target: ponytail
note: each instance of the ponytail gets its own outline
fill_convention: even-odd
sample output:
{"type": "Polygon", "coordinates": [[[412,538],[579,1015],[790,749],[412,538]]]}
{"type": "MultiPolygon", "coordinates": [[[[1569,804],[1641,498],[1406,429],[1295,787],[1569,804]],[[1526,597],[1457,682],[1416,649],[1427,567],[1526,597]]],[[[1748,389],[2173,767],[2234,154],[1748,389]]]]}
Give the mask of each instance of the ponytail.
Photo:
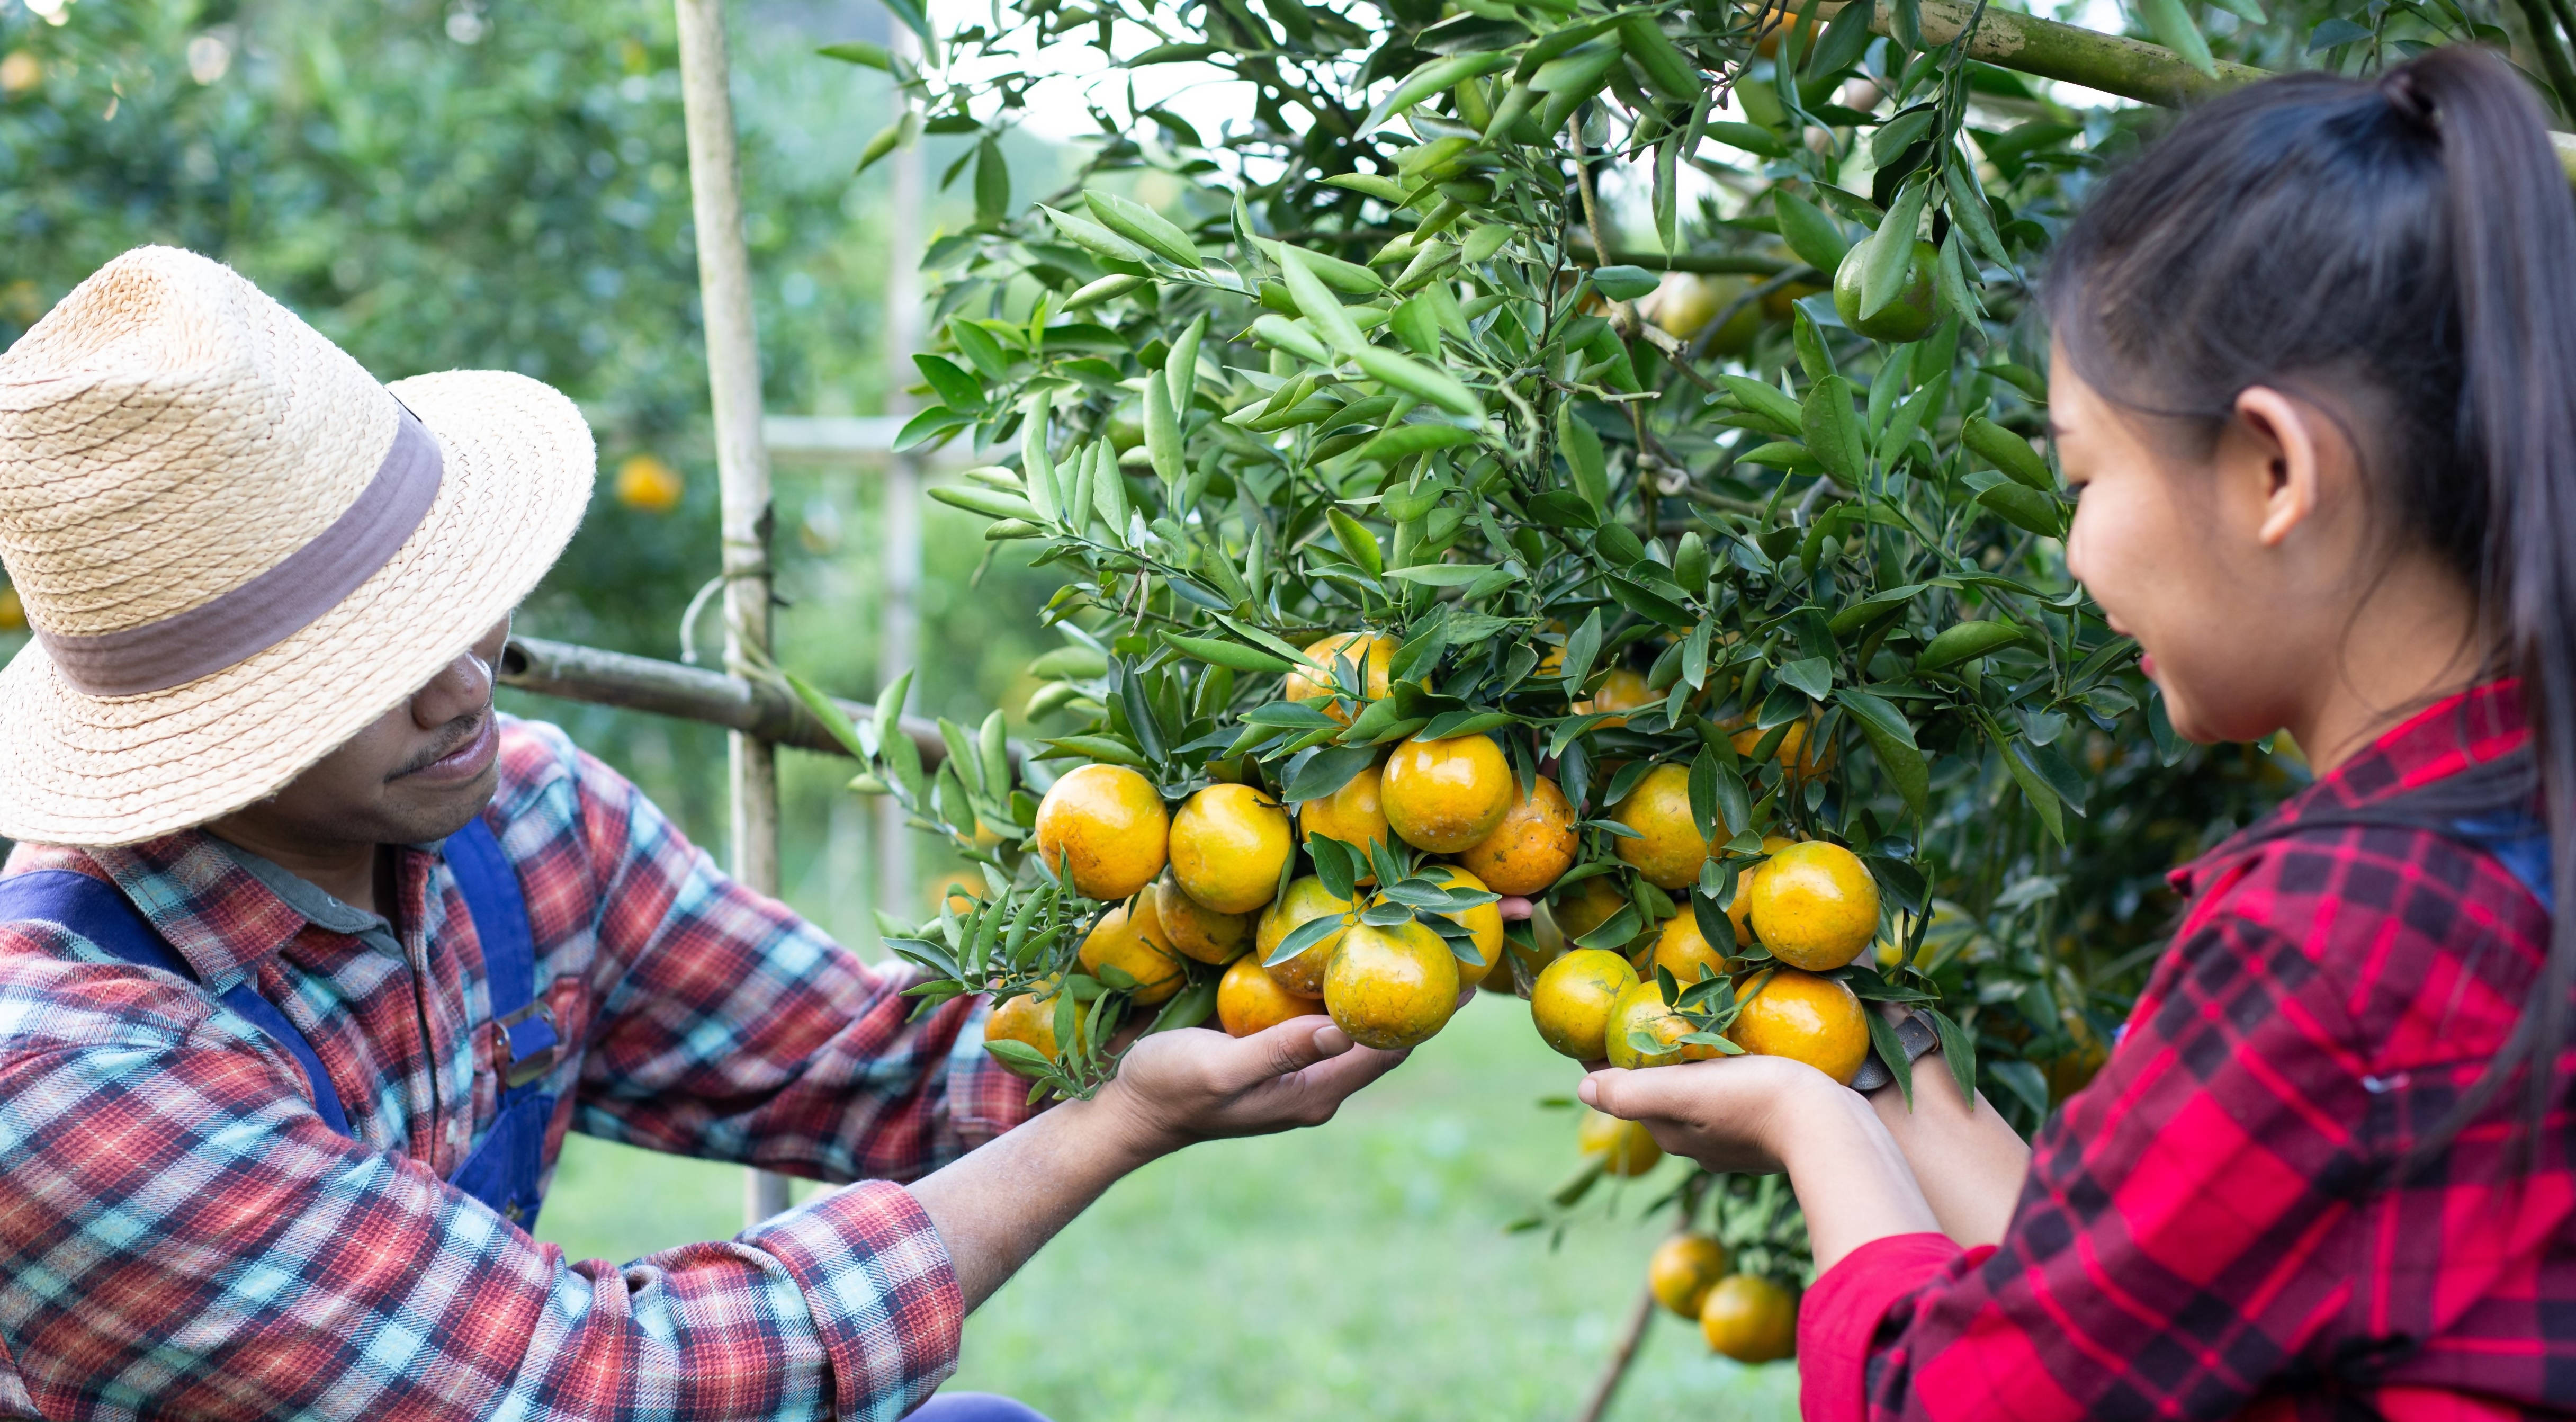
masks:
{"type": "Polygon", "coordinates": [[[2432,50],[2369,81],[2322,74],[2285,75],[2230,93],[2187,115],[2168,137],[2107,181],[2057,245],[2041,300],[2055,338],[2090,385],[2212,449],[2246,387],[2311,383],[2365,391],[2359,451],[2383,525],[2450,564],[2477,596],[2483,668],[2520,678],[2551,849],[2554,905],[2547,956],[2507,1044],[2416,1156],[2438,1149],[2519,1078],[2526,1153],[2557,1101],[2576,1001],[2576,199],[2550,145],[2542,109],[2518,73],[2490,51],[2464,46],[2432,50]]]}

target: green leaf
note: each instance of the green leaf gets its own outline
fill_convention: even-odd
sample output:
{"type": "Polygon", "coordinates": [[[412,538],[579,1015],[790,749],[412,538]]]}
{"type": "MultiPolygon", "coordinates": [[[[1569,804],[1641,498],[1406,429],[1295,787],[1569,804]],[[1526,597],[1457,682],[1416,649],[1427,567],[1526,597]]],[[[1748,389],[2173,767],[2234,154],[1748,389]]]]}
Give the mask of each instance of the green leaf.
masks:
{"type": "Polygon", "coordinates": [[[1338,508],[1328,510],[1328,520],[1338,543],[1353,562],[1372,578],[1382,577],[1384,573],[1383,555],[1375,536],[1352,516],[1338,508]]]}
{"type": "Polygon", "coordinates": [[[1640,298],[1656,289],[1660,279],[1655,273],[1634,265],[1613,265],[1596,268],[1591,275],[1595,290],[1610,301],[1628,301],[1640,298]]]}
{"type": "Polygon", "coordinates": [[[1853,0],[1843,6],[1819,38],[1807,64],[1807,74],[1819,78],[1840,73],[1860,60],[1872,37],[1870,25],[1875,13],[1875,0],[1853,0]]]}
{"type": "Polygon", "coordinates": [[[1971,620],[1957,623],[1939,633],[1916,659],[1915,668],[1918,672],[1941,671],[2025,640],[2028,634],[2018,625],[1993,621],[1971,620]]]}
{"type": "Polygon", "coordinates": [[[1377,753],[1371,746],[1326,746],[1317,750],[1291,775],[1282,796],[1291,803],[1301,803],[1330,796],[1343,788],[1360,772],[1374,763],[1377,753]]]}
{"type": "Polygon", "coordinates": [[[1162,635],[1167,642],[1187,655],[1204,662],[1242,672],[1258,674],[1285,674],[1295,669],[1291,662],[1260,650],[1221,640],[1186,636],[1166,631],[1162,635]]]}
{"type": "Polygon", "coordinates": [[[2057,793],[2024,757],[2014,753],[2018,740],[2001,734],[1998,728],[1989,723],[1988,730],[2009,773],[2052,836],[2062,845],[2066,842],[2062,808],[2057,793]]]}
{"type": "Polygon", "coordinates": [[[1144,420],[1145,445],[1153,468],[1167,489],[1178,489],[1185,475],[1181,432],[1168,380],[1150,377],[1146,381],[1144,420]]]}
{"type": "Polygon", "coordinates": [[[1794,432],[1801,429],[1803,414],[1800,404],[1780,389],[1749,377],[1735,374],[1719,374],[1719,381],[1740,408],[1759,414],[1775,422],[1780,433],[1794,432]]]}
{"type": "Polygon", "coordinates": [[[1973,415],[1963,424],[1961,438],[1966,446],[2012,479],[2034,490],[2054,493],[2057,482],[2044,457],[2024,438],[1983,415],[1973,415]]]}
{"type": "Polygon", "coordinates": [[[1041,203],[1036,208],[1044,214],[1060,235],[1095,254],[1117,262],[1142,263],[1149,256],[1146,249],[1096,222],[1071,214],[1059,212],[1041,203]]]}
{"type": "Polygon", "coordinates": [[[1379,347],[1363,345],[1350,353],[1366,376],[1461,416],[1480,421],[1484,418],[1484,407],[1473,391],[1446,372],[1379,347]]]}
{"type": "Polygon", "coordinates": [[[2064,505],[2054,496],[2017,483],[2000,482],[1978,494],[1976,502],[1991,509],[2016,526],[2045,537],[2063,538],[2067,531],[2064,505]]]}
{"type": "Polygon", "coordinates": [[[884,46],[861,40],[853,40],[822,46],[815,52],[820,56],[876,69],[890,74],[894,72],[893,55],[884,46]]]}
{"type": "Polygon", "coordinates": [[[1912,267],[1917,230],[1930,188],[1929,179],[1919,178],[1908,183],[1869,242],[1862,270],[1859,312],[1864,321],[1880,315],[1907,288],[1912,267]]]}
{"type": "Polygon", "coordinates": [[[1359,447],[1354,456],[1360,460],[1392,464],[1418,454],[1472,442],[1476,437],[1475,432],[1452,425],[1418,423],[1395,426],[1380,433],[1359,447]]]}
{"type": "Polygon", "coordinates": [[[1010,203],[1011,184],[1008,166],[998,142],[989,134],[978,143],[974,183],[977,225],[987,227],[999,227],[1007,217],[1010,203]]]}
{"type": "Polygon", "coordinates": [[[1194,242],[1187,233],[1151,209],[1115,194],[1086,189],[1083,195],[1095,218],[1114,232],[1180,266],[1196,271],[1204,267],[1194,242]]]}
{"type": "Polygon", "coordinates": [[[1365,133],[1431,96],[1453,88],[1463,82],[1508,66],[1514,61],[1509,53],[1491,51],[1465,54],[1432,61],[1417,68],[1366,116],[1358,132],[1365,133]]]}
{"type": "Polygon", "coordinates": [[[1801,425],[1807,449],[1822,467],[1847,488],[1861,488],[1868,467],[1867,440],[1852,406],[1854,395],[1849,382],[1835,374],[1816,381],[1810,388],[1801,409],[1801,425]]]}
{"type": "Polygon", "coordinates": [[[1870,693],[1847,687],[1836,692],[1835,701],[1850,711],[1877,759],[1909,807],[1918,817],[1929,816],[1929,766],[1905,717],[1894,705],[1870,693]]]}
{"type": "Polygon", "coordinates": [[[1894,1027],[1880,1011],[1864,1010],[1863,1014],[1875,1054],[1888,1070],[1907,1107],[1911,1110],[1912,1064],[1894,1027]]]}
{"type": "MultiPolygon", "coordinates": [[[[1263,961],[1265,967],[1286,963],[1346,926],[1342,914],[1326,913],[1308,921],[1291,930],[1263,961]]],[[[1335,897],[1348,897],[1346,890],[1335,897]]]]}
{"type": "Polygon", "coordinates": [[[1576,488],[1598,516],[1607,516],[1609,496],[1605,453],[1598,432],[1576,414],[1572,401],[1560,403],[1555,421],[1559,450],[1567,460],[1576,488]]]}
{"type": "Polygon", "coordinates": [[[1919,1010],[1934,1026],[1940,1049],[1964,1100],[1973,1102],[1976,1098],[1976,1061],[1973,1035],[1967,1032],[1963,1026],[1938,1009],[1927,1006],[1919,1010]]]}
{"type": "Polygon", "coordinates": [[[1792,661],[1777,668],[1774,674],[1779,681],[1804,693],[1812,699],[1821,701],[1831,693],[1834,677],[1832,664],[1828,658],[1819,656],[1792,661]]]}
{"type": "Polygon", "coordinates": [[[1829,275],[1836,271],[1850,246],[1837,223],[1809,201],[1783,188],[1775,187],[1773,191],[1774,210],[1782,238],[1799,258],[1822,273],[1829,275]]]}
{"type": "Polygon", "coordinates": [[[1424,586],[1439,587],[1459,587],[1471,585],[1495,571],[1491,565],[1475,564],[1427,564],[1392,570],[1384,576],[1424,586]]]}
{"type": "Polygon", "coordinates": [[[2205,77],[2216,78],[2217,72],[2207,43],[2182,0],[2133,0],[2135,13],[2148,32],[2205,77]]]}

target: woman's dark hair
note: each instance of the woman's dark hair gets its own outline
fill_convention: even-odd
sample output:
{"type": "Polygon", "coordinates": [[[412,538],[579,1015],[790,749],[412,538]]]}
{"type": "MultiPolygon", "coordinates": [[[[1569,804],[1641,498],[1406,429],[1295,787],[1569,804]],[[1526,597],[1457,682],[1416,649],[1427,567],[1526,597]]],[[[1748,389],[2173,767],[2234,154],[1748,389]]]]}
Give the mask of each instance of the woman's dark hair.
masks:
{"type": "Polygon", "coordinates": [[[2056,247],[2041,302],[2054,336],[2077,372],[2107,398],[2212,448],[2246,387],[2330,389],[2347,398],[2377,523],[2448,561],[2473,589],[2489,645],[2475,650],[2489,669],[2520,677],[2551,840],[2555,913],[2547,958],[2506,1047],[2436,1135],[2445,1141],[2517,1077],[2524,1091],[2525,1148],[2555,1102],[2576,994],[2576,202],[2526,81],[2492,52],[2459,46],[2431,51],[2372,80],[2299,73],[2248,86],[2200,107],[2102,186],[2056,247]]]}

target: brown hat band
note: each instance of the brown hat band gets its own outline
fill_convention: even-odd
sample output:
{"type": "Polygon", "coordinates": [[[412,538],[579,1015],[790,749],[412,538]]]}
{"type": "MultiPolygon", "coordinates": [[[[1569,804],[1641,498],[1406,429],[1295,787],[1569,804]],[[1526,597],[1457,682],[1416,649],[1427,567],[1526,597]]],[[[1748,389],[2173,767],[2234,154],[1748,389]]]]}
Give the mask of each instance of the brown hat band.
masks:
{"type": "Polygon", "coordinates": [[[438,442],[408,409],[397,404],[399,419],[395,439],[374,476],[348,508],[316,537],[249,581],[195,607],[152,623],[102,634],[73,636],[32,629],[65,681],[89,696],[117,698],[166,690],[231,667],[281,642],[331,609],[388,563],[426,516],[440,487],[444,466],[438,442]]]}

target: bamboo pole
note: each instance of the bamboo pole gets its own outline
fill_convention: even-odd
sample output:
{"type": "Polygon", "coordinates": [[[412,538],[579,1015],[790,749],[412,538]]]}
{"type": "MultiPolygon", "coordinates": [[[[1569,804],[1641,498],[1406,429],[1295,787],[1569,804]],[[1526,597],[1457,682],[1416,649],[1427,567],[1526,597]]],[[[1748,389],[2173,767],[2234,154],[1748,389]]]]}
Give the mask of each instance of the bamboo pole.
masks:
{"type": "MultiPolygon", "coordinates": [[[[770,573],[768,539],[772,520],[770,470],[761,431],[762,403],[759,355],[752,307],[723,0],[675,0],[701,297],[720,488],[727,666],[738,675],[768,654],[770,638],[770,573]]],[[[774,746],[739,728],[728,737],[732,872],[736,879],[760,894],[775,896],[780,890],[778,843],[779,808],[774,746]]],[[[747,1222],[764,1221],[787,1206],[787,1178],[756,1170],[746,1179],[747,1222]]]]}
{"type": "MultiPolygon", "coordinates": [[[[915,142],[901,146],[890,158],[892,195],[887,212],[884,353],[887,377],[886,413],[897,416],[910,413],[911,401],[905,391],[921,379],[911,358],[918,347],[923,297],[919,272],[922,208],[927,196],[921,144],[915,142]]],[[[880,484],[880,627],[877,663],[880,688],[900,672],[918,665],[917,595],[921,572],[918,460],[909,453],[894,453],[880,484]]],[[[918,911],[913,832],[900,805],[889,796],[879,801],[874,829],[878,864],[876,905],[902,918],[918,911]]],[[[892,49],[903,62],[917,65],[922,58],[918,40],[907,27],[893,26],[892,49]]],[[[899,88],[891,94],[895,117],[901,119],[909,103],[899,88]]]]}

